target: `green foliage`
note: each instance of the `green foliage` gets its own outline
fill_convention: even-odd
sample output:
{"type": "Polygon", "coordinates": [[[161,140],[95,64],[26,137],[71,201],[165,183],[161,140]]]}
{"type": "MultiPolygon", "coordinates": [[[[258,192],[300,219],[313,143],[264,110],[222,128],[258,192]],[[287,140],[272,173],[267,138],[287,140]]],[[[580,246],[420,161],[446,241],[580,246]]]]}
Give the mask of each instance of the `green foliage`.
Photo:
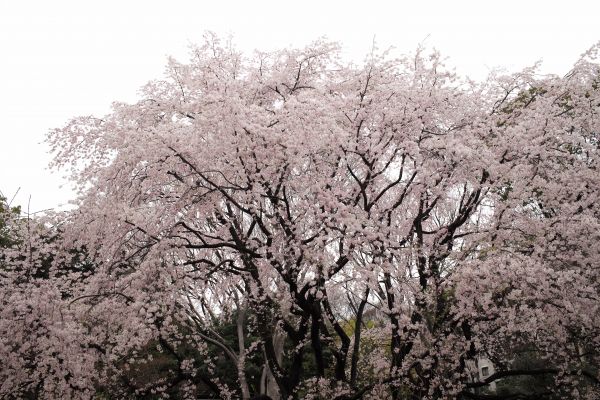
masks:
{"type": "Polygon", "coordinates": [[[538,96],[544,95],[548,91],[542,87],[531,87],[527,90],[521,91],[517,96],[504,107],[503,107],[501,111],[509,115],[519,109],[525,108],[535,101],[538,96]]]}
{"type": "MultiPolygon", "coordinates": [[[[497,382],[496,395],[511,397],[519,394],[527,396],[532,396],[544,393],[547,399],[555,399],[557,400],[562,398],[560,394],[552,395],[548,392],[557,392],[554,383],[554,376],[547,374],[542,374],[538,375],[523,375],[503,378],[497,382]],[[553,387],[555,390],[550,390],[553,387]]],[[[530,346],[523,346],[514,350],[514,358],[511,364],[511,368],[517,370],[539,370],[547,367],[546,362],[539,358],[539,354],[535,349],[530,346]]]]}

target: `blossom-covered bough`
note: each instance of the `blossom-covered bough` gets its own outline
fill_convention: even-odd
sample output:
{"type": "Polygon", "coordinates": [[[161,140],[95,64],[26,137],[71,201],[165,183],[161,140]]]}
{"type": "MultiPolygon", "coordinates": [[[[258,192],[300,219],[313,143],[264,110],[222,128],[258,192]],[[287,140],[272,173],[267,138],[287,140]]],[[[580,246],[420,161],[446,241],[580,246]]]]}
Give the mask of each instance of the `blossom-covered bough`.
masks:
{"type": "Polygon", "coordinates": [[[534,69],[511,75],[493,74],[482,84],[461,79],[444,67],[439,55],[420,52],[400,60],[372,53],[361,66],[341,63],[337,45],[319,41],[303,49],[243,56],[229,45],[210,37],[203,46],[194,47],[189,65],[170,60],[165,80],[147,83],[137,104],[115,104],[112,113],[102,118],[80,117],[49,134],[57,168],[70,167],[81,192],[76,209],[61,217],[48,276],[23,280],[20,276],[48,246],[26,246],[37,236],[23,232],[23,240],[3,251],[1,299],[3,303],[0,348],[5,365],[1,377],[15,376],[1,386],[0,396],[29,393],[90,398],[102,390],[114,396],[172,396],[193,398],[200,392],[223,398],[245,398],[265,394],[273,398],[377,399],[504,398],[502,393],[481,394],[488,384],[515,377],[546,376],[550,386],[540,388],[538,396],[597,398],[599,394],[600,302],[600,222],[598,154],[600,127],[600,72],[595,48],[581,58],[566,77],[538,76],[534,69]],[[151,347],[172,358],[170,375],[142,383],[131,371],[152,360],[151,347]],[[517,368],[514,361],[520,348],[543,362],[543,368],[517,368]],[[482,356],[494,361],[496,373],[481,379],[473,367],[482,356]],[[92,267],[83,268],[73,249],[82,249],[92,267]],[[42,327],[14,323],[35,315],[42,327]],[[235,331],[227,337],[221,328],[226,320],[233,324],[235,331]]]}

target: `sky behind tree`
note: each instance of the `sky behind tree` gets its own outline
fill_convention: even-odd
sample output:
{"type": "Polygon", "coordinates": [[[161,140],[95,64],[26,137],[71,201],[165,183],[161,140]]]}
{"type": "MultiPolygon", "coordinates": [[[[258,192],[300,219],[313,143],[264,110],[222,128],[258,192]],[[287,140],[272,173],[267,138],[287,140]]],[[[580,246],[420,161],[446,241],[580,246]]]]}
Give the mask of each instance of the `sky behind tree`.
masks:
{"type": "Polygon", "coordinates": [[[301,46],[323,36],[342,43],[344,57],[360,62],[370,50],[374,39],[379,48],[395,47],[398,53],[411,53],[420,44],[440,50],[457,72],[481,80],[494,68],[501,67],[514,72],[542,60],[541,73],[565,74],[582,53],[600,39],[600,26],[597,22],[600,6],[586,0],[534,2],[509,0],[501,2],[457,1],[400,2],[396,1],[310,1],[296,2],[268,1],[230,1],[206,2],[177,0],[168,2],[111,0],[102,2],[54,1],[0,2],[0,110],[0,189],[9,200],[21,188],[13,202],[26,207],[31,195],[30,211],[59,207],[74,196],[59,173],[52,173],[45,168],[50,159],[43,139],[49,129],[63,126],[71,117],[90,114],[101,116],[109,112],[112,101],[135,102],[139,88],[148,81],[162,76],[168,55],[186,61],[189,44],[200,42],[205,31],[210,30],[223,37],[231,34],[238,48],[249,54],[255,49],[268,50],[290,46],[301,46]]]}

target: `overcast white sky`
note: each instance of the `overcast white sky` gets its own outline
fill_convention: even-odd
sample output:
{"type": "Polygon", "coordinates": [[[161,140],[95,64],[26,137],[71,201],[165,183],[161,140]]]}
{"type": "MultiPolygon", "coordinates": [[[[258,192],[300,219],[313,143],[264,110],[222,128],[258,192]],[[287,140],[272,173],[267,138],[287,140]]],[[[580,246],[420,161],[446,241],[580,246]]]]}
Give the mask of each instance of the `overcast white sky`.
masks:
{"type": "Polygon", "coordinates": [[[234,34],[234,41],[243,51],[266,50],[288,46],[301,46],[323,35],[342,42],[347,57],[359,60],[367,53],[375,36],[380,47],[394,46],[403,53],[410,53],[422,42],[441,51],[459,72],[481,80],[491,68],[502,66],[513,72],[543,59],[542,73],[564,74],[583,52],[600,40],[600,2],[591,0],[549,1],[517,0],[441,1],[329,1],[325,0],[273,1],[191,1],[177,0],[161,1],[34,1],[0,0],[0,191],[10,198],[21,188],[14,202],[25,207],[31,195],[31,211],[58,206],[73,197],[68,188],[61,188],[60,174],[52,174],[45,168],[49,160],[43,140],[45,133],[52,128],[62,126],[70,117],[92,114],[100,116],[108,112],[112,100],[135,102],[138,88],[149,80],[161,77],[168,54],[185,61],[189,42],[199,42],[205,29],[221,35],[234,34]]]}

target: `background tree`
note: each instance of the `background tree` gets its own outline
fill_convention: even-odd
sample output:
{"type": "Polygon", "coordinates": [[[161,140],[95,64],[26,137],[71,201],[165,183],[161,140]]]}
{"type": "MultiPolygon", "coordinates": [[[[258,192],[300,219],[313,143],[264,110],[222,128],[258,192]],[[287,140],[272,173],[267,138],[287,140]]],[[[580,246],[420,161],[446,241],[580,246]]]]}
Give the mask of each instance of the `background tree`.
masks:
{"type": "Polygon", "coordinates": [[[0,191],[0,247],[8,247],[13,241],[11,237],[10,226],[11,225],[6,223],[11,220],[16,215],[20,215],[20,207],[16,206],[13,206],[7,202],[7,200],[0,191]]]}

